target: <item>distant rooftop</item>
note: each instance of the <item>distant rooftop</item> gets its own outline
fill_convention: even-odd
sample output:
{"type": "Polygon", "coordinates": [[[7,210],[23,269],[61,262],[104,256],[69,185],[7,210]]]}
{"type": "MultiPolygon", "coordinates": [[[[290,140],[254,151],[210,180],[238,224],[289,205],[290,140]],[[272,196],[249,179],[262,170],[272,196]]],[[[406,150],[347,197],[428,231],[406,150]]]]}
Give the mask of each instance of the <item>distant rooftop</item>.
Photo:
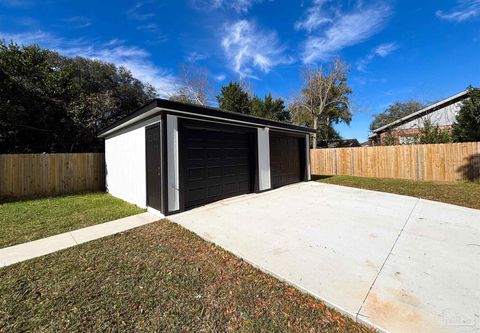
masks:
{"type": "Polygon", "coordinates": [[[406,122],[420,117],[430,113],[446,106],[457,102],[464,99],[468,96],[469,90],[466,90],[459,93],[439,101],[399,119],[392,122],[388,124],[373,130],[373,134],[370,135],[369,138],[372,138],[381,133],[391,128],[406,122]]]}

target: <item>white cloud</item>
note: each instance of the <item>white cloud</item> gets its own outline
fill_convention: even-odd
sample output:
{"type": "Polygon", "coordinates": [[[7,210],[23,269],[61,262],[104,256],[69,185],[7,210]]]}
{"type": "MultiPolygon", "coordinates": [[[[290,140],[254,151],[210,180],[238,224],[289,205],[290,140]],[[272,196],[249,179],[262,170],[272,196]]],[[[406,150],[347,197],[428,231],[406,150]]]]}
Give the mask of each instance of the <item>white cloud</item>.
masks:
{"type": "Polygon", "coordinates": [[[449,21],[462,22],[473,18],[480,15],[480,0],[459,0],[457,5],[452,11],[446,12],[439,10],[436,12],[436,16],[444,20],[449,21]]]}
{"type": "Polygon", "coordinates": [[[356,68],[360,71],[365,72],[366,70],[367,65],[371,63],[375,57],[380,57],[382,58],[387,56],[399,48],[398,44],[393,42],[389,43],[387,43],[381,44],[376,47],[366,56],[357,61],[356,68]]]}
{"type": "Polygon", "coordinates": [[[385,57],[392,53],[393,51],[397,50],[399,46],[396,43],[392,42],[393,43],[388,43],[382,44],[376,47],[373,51],[375,54],[381,57],[385,57]]]}
{"type": "Polygon", "coordinates": [[[158,31],[159,28],[157,24],[153,23],[148,23],[150,24],[146,24],[140,25],[136,28],[139,30],[145,31],[150,33],[154,33],[158,31]]]}
{"type": "Polygon", "coordinates": [[[151,3],[151,1],[139,1],[134,4],[126,13],[128,17],[132,19],[142,21],[153,17],[156,15],[151,11],[153,10],[147,10],[145,9],[145,5],[151,3]]]}
{"type": "Polygon", "coordinates": [[[234,71],[242,77],[246,77],[257,78],[254,74],[255,69],[267,73],[274,67],[281,64],[291,63],[293,59],[284,55],[285,47],[281,46],[276,33],[272,31],[261,29],[252,21],[240,20],[233,23],[225,25],[223,38],[221,44],[226,56],[234,71]]]}
{"type": "Polygon", "coordinates": [[[68,24],[68,26],[75,28],[85,28],[91,26],[92,24],[90,19],[86,17],[82,16],[73,16],[75,17],[71,17],[63,19],[63,23],[64,22],[68,24]]]}
{"type": "Polygon", "coordinates": [[[165,34],[158,33],[153,36],[155,37],[150,38],[145,40],[145,43],[149,45],[156,45],[164,43],[168,41],[169,40],[169,36],[166,34],[165,34]]]}
{"type": "Polygon", "coordinates": [[[33,5],[34,3],[33,1],[29,0],[0,0],[0,5],[2,5],[12,7],[29,7],[33,5]]]}
{"type": "Polygon", "coordinates": [[[381,30],[390,14],[390,7],[383,4],[379,4],[364,8],[360,6],[351,11],[345,12],[339,9],[331,10],[324,14],[319,14],[326,2],[327,1],[316,1],[313,6],[307,10],[307,15],[304,20],[296,23],[296,28],[306,30],[308,33],[304,46],[302,57],[304,63],[312,63],[316,61],[324,61],[329,59],[342,49],[362,42],[369,38],[381,30]]]}
{"type": "Polygon", "coordinates": [[[214,77],[215,80],[219,82],[224,81],[226,79],[226,75],[223,73],[221,73],[215,76],[214,77]]]}
{"type": "Polygon", "coordinates": [[[332,17],[327,14],[323,8],[323,5],[329,1],[327,0],[315,0],[313,6],[307,9],[306,14],[303,19],[296,22],[294,26],[296,30],[305,30],[308,32],[310,32],[324,24],[332,22],[332,17]]]}
{"type": "Polygon", "coordinates": [[[167,97],[175,93],[178,87],[177,79],[167,70],[157,66],[150,60],[150,55],[147,50],[134,46],[127,46],[122,40],[114,39],[106,42],[98,43],[82,39],[77,39],[71,40],[55,36],[47,32],[37,31],[38,32],[27,33],[11,34],[0,32],[0,37],[8,41],[12,40],[21,45],[26,45],[37,44],[43,47],[54,50],[64,55],[73,57],[76,56],[99,60],[115,64],[117,66],[123,66],[132,72],[133,76],[144,82],[151,83],[157,90],[160,97],[167,97]]]}
{"type": "Polygon", "coordinates": [[[193,7],[198,9],[205,10],[228,9],[232,9],[239,13],[247,13],[250,8],[256,3],[260,3],[265,0],[191,0],[193,7]]]}
{"type": "Polygon", "coordinates": [[[187,62],[192,63],[208,59],[210,57],[206,54],[201,52],[194,51],[189,53],[188,53],[185,58],[187,62]]]}

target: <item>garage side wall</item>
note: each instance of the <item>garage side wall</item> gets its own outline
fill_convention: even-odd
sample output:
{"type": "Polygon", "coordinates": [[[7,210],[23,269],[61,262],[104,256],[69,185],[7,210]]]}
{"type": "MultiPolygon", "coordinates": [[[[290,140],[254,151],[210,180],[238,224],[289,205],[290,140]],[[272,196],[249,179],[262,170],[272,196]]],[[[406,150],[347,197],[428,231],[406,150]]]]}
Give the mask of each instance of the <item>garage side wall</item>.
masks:
{"type": "Polygon", "coordinates": [[[114,196],[143,208],[146,208],[146,166],[145,143],[145,127],[159,121],[159,119],[151,119],[113,135],[105,139],[106,184],[107,192],[114,196]]]}

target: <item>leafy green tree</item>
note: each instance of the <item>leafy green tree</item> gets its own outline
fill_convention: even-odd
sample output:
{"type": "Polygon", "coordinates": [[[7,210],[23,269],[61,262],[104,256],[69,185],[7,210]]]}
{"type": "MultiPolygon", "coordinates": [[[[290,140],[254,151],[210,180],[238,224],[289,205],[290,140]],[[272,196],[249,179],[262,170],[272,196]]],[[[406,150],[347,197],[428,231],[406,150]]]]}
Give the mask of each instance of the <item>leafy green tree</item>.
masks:
{"type": "Polygon", "coordinates": [[[276,120],[286,122],[290,122],[291,120],[290,112],[286,109],[284,101],[280,98],[274,99],[270,93],[265,96],[263,100],[256,96],[251,99],[251,115],[252,115],[268,119],[276,120]]]}
{"type": "Polygon", "coordinates": [[[102,128],[114,122],[156,95],[155,89],[133,77],[129,71],[122,67],[118,68],[114,65],[79,57],[73,58],[65,57],[35,45],[22,47],[14,43],[7,44],[0,40],[0,153],[39,152],[68,152],[103,151],[103,141],[97,138],[97,132],[102,128]]]}
{"type": "Polygon", "coordinates": [[[370,125],[370,130],[372,131],[376,129],[386,125],[394,121],[402,118],[425,107],[425,105],[417,101],[411,100],[404,102],[400,102],[398,101],[391,105],[383,112],[375,115],[373,120],[370,125]]]}
{"type": "Polygon", "coordinates": [[[246,90],[240,83],[236,82],[231,82],[226,86],[222,86],[220,93],[216,98],[219,105],[220,109],[227,111],[236,112],[244,114],[250,114],[251,106],[251,102],[249,94],[246,90]]]}
{"type": "Polygon", "coordinates": [[[461,142],[473,142],[480,141],[480,89],[476,89],[472,87],[469,87],[469,98],[464,101],[453,125],[452,132],[454,141],[461,142]]]}

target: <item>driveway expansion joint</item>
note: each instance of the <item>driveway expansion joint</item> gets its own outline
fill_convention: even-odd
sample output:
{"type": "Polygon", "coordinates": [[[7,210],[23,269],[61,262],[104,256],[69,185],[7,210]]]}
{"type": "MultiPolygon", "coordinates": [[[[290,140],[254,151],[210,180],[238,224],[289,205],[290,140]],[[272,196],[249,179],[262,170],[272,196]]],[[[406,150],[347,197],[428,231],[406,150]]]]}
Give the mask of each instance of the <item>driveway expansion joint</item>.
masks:
{"type": "Polygon", "coordinates": [[[69,232],[70,237],[72,238],[76,245],[80,245],[79,244],[71,232],[69,232]]]}
{"type": "Polygon", "coordinates": [[[390,257],[392,253],[394,248],[403,232],[411,217],[413,213],[421,199],[419,197],[415,202],[405,221],[394,242],[390,250],[381,266],[372,283],[366,295],[355,316],[355,319],[358,323],[358,318],[359,316],[366,317],[366,316],[360,314],[363,307],[368,297],[383,269],[386,263],[390,257]]]}

